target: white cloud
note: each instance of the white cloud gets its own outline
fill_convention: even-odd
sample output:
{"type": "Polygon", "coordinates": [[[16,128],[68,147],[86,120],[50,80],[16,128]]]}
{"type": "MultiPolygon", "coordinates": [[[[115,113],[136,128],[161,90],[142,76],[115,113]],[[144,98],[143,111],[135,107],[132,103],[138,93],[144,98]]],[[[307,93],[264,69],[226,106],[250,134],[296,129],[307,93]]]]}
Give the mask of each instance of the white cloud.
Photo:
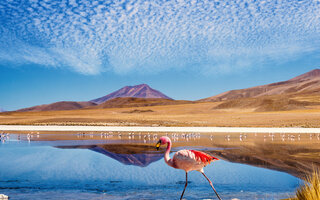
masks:
{"type": "Polygon", "coordinates": [[[43,1],[39,2],[33,0],[22,5],[15,2],[0,2],[0,7],[5,7],[0,12],[0,42],[5,45],[0,46],[0,62],[8,62],[16,64],[32,63],[52,67],[66,67],[85,74],[96,74],[106,70],[112,70],[118,73],[128,73],[138,71],[156,72],[173,68],[186,68],[192,65],[198,67],[200,71],[231,71],[239,69],[249,68],[274,62],[287,62],[313,52],[319,52],[320,30],[320,5],[319,1],[304,0],[300,1],[250,1],[242,0],[220,1],[146,1],[142,0],[116,1],[87,1],[83,0],[63,1],[43,1]]]}

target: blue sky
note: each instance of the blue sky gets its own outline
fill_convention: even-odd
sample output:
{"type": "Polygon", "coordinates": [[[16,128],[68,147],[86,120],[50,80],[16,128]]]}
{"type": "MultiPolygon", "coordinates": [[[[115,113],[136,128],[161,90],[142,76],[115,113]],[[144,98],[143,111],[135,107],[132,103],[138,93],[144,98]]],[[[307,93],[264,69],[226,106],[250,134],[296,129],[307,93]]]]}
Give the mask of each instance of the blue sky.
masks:
{"type": "Polygon", "coordinates": [[[90,1],[68,0],[31,0],[27,1],[7,0],[0,2],[0,107],[9,110],[64,100],[90,100],[104,95],[126,85],[145,83],[173,98],[194,100],[214,95],[232,89],[236,89],[285,80],[319,67],[320,45],[320,1],[305,0],[297,1],[247,1],[243,0],[223,1],[181,1],[158,1],[132,0],[120,1],[94,0],[90,1]]]}

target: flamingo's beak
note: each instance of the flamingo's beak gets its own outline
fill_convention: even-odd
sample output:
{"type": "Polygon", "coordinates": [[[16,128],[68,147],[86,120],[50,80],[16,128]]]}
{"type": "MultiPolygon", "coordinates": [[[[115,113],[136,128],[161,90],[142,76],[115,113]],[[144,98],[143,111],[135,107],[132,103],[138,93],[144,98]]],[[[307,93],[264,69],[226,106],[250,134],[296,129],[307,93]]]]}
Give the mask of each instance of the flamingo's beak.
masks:
{"type": "Polygon", "coordinates": [[[159,140],[156,145],[156,149],[159,150],[161,144],[161,140],[159,140]]]}

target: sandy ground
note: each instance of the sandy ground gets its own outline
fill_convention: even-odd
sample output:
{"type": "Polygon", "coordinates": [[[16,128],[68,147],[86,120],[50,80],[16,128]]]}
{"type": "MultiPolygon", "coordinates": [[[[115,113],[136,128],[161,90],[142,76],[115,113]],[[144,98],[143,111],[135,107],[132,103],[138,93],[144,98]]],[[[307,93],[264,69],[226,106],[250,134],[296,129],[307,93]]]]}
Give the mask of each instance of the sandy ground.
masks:
{"type": "Polygon", "coordinates": [[[112,131],[135,132],[185,132],[218,133],[224,132],[227,133],[320,133],[320,128],[270,128],[248,127],[142,127],[132,126],[134,127],[128,126],[43,126],[21,125],[0,125],[0,130],[5,131],[65,131],[74,131],[78,132],[85,131],[112,131]]]}
{"type": "Polygon", "coordinates": [[[320,107],[316,106],[301,110],[262,112],[255,112],[249,109],[223,109],[219,110],[213,109],[219,103],[213,102],[208,102],[204,103],[158,106],[127,108],[88,109],[65,111],[22,112],[14,112],[0,113],[0,124],[5,125],[74,125],[86,126],[88,125],[105,126],[149,126],[172,127],[262,127],[293,127],[320,128],[320,107]],[[152,110],[152,112],[143,112],[145,110],[152,110]],[[140,112],[131,112],[139,109],[140,112]]]}

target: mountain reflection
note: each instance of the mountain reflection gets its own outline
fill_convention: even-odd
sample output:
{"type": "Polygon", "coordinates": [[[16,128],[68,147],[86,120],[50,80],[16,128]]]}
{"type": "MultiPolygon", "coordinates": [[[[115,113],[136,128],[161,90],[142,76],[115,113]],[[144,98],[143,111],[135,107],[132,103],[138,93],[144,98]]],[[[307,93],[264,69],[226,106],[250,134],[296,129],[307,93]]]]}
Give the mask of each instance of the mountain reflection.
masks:
{"type": "Polygon", "coordinates": [[[145,167],[152,163],[157,161],[163,158],[163,153],[161,152],[155,152],[153,147],[149,145],[124,144],[110,144],[106,145],[85,145],[63,146],[57,146],[58,148],[69,149],[87,149],[100,153],[118,161],[126,165],[133,165],[141,167],[145,167]]]}
{"type": "Polygon", "coordinates": [[[298,144],[260,143],[256,143],[253,145],[243,145],[239,147],[235,148],[230,148],[221,150],[217,150],[209,151],[213,154],[217,155],[221,158],[230,162],[234,162],[252,165],[253,166],[261,167],[274,170],[286,172],[292,175],[300,178],[304,178],[306,174],[312,173],[314,169],[320,168],[320,144],[304,144],[302,143],[298,144]]]}

